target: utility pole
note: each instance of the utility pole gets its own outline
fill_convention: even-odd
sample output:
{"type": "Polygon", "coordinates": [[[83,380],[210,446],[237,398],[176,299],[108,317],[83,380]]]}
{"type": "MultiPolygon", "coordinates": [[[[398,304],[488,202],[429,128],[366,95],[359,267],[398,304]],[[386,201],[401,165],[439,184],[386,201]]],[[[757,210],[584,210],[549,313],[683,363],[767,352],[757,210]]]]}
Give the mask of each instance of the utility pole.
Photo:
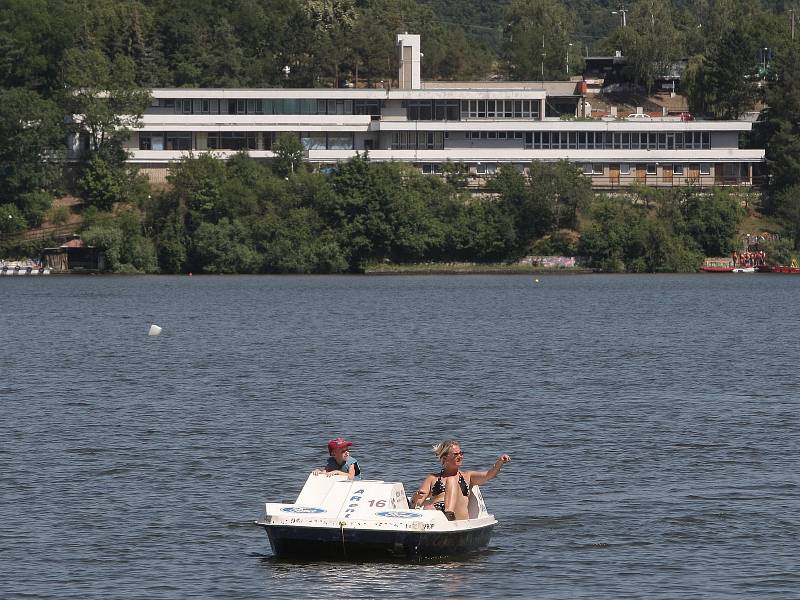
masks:
{"type": "Polygon", "coordinates": [[[543,84],[544,76],[544,61],[546,56],[545,47],[545,37],[543,33],[542,38],[542,50],[541,57],[542,55],[541,68],[541,80],[543,84]]]}
{"type": "Polygon", "coordinates": [[[569,77],[570,70],[569,72],[569,58],[570,48],[573,44],[572,43],[568,43],[566,51],[566,73],[569,77]]]}

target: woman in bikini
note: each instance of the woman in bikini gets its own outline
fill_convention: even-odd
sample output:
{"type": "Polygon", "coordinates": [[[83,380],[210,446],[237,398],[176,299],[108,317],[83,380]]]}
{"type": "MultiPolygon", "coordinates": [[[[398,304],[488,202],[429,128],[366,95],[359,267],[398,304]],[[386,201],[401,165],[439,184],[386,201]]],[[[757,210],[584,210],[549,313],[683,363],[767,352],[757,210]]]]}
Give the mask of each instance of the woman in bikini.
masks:
{"type": "Polygon", "coordinates": [[[413,504],[415,508],[437,509],[442,511],[451,519],[468,519],[468,498],[470,488],[475,485],[481,485],[497,476],[504,464],[510,461],[511,457],[507,454],[502,454],[489,471],[460,471],[464,454],[456,440],[449,440],[433,446],[433,450],[442,463],[441,471],[428,475],[422,483],[413,498],[413,504]]]}

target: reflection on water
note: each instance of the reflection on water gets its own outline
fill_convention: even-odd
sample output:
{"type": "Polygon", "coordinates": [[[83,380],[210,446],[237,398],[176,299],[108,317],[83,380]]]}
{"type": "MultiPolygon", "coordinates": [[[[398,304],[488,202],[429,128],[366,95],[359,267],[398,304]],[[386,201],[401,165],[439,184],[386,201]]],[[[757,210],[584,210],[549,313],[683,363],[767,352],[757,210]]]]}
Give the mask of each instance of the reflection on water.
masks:
{"type": "Polygon", "coordinates": [[[796,466],[800,412],[792,376],[800,358],[795,331],[798,277],[631,276],[517,277],[182,277],[3,278],[0,300],[10,318],[0,322],[0,454],[2,597],[201,597],[410,596],[463,598],[792,597],[800,587],[796,567],[800,479],[796,466]],[[515,458],[483,491],[489,509],[499,519],[489,551],[463,561],[410,563],[355,563],[285,562],[272,559],[264,529],[252,525],[266,502],[296,497],[309,470],[325,462],[325,441],[340,434],[354,441],[353,453],[369,478],[402,481],[409,491],[436,465],[429,445],[446,438],[458,438],[467,450],[465,469],[486,469],[505,450],[515,458]],[[164,327],[157,339],[145,335],[150,320],[164,327]]]}

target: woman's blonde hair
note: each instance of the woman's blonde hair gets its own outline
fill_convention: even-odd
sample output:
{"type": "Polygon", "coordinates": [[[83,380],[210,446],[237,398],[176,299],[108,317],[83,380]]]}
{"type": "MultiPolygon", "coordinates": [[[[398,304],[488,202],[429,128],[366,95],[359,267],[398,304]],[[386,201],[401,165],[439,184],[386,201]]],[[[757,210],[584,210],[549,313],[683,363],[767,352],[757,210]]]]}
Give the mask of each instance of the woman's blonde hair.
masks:
{"type": "Polygon", "coordinates": [[[432,446],[432,450],[441,461],[450,451],[454,446],[460,446],[459,442],[455,440],[448,440],[432,446]]]}

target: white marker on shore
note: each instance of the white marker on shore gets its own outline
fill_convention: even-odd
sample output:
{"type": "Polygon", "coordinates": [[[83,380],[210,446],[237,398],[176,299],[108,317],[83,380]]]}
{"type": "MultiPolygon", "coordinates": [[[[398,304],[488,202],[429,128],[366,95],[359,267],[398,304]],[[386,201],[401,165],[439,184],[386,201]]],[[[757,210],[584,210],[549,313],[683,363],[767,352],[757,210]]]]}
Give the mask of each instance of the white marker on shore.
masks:
{"type": "Polygon", "coordinates": [[[162,330],[163,329],[159,326],[155,324],[151,324],[148,332],[148,336],[159,336],[162,330]]]}

